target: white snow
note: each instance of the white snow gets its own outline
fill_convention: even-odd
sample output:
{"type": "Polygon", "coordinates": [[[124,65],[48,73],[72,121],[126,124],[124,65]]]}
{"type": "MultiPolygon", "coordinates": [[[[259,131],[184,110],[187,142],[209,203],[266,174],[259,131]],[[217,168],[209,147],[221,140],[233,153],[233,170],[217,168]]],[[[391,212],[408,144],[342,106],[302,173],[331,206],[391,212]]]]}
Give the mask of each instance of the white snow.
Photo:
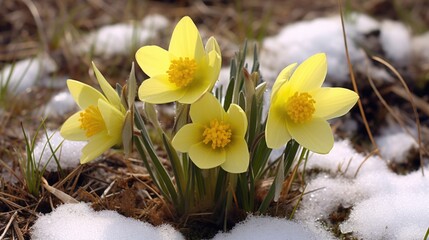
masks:
{"type": "MultiPolygon", "coordinates": [[[[104,240],[115,239],[128,240],[146,239],[175,240],[184,239],[180,232],[167,224],[155,227],[147,223],[123,216],[114,211],[105,210],[96,212],[87,203],[80,203],[76,204],[64,204],[58,207],[52,212],[48,214],[40,216],[32,228],[32,239],[54,240],[58,239],[65,240],[69,239],[78,240],[104,240]]],[[[224,239],[246,239],[253,240],[266,239],[279,240],[284,239],[287,235],[287,239],[333,239],[329,233],[321,229],[311,230],[299,223],[279,218],[259,216],[250,216],[245,221],[238,224],[228,233],[218,233],[213,239],[217,240],[224,239]]]]}
{"type": "Polygon", "coordinates": [[[46,54],[41,54],[35,57],[22,60],[17,62],[13,64],[6,65],[0,72],[0,88],[7,86],[10,93],[21,93],[31,87],[35,86],[36,82],[46,77],[57,70],[57,66],[53,59],[46,54]]]}
{"type": "Polygon", "coordinates": [[[396,21],[389,20],[385,20],[381,22],[380,41],[386,54],[387,59],[391,60],[395,65],[400,66],[406,66],[410,59],[412,51],[411,44],[411,35],[409,30],[403,23],[396,21]]]}
{"type": "Polygon", "coordinates": [[[136,220],[131,218],[127,218],[114,211],[105,210],[96,212],[88,205],[84,203],[76,204],[65,204],[58,207],[51,213],[40,216],[32,228],[32,239],[35,240],[100,240],[118,240],[116,239],[127,240],[149,239],[158,240],[177,240],[184,239],[181,234],[168,225],[162,225],[158,227],[154,227],[147,223],[136,220]]]}
{"type": "MultiPolygon", "coordinates": [[[[310,56],[316,53],[323,52],[327,53],[328,67],[328,72],[329,76],[337,80],[342,80],[347,79],[348,71],[345,55],[340,19],[337,15],[336,17],[320,18],[309,21],[298,22],[286,26],[280,31],[278,35],[266,38],[263,42],[260,58],[261,70],[267,81],[273,82],[280,71],[289,64],[296,62],[300,63],[310,56]]],[[[350,55],[353,63],[362,62],[365,58],[364,54],[348,37],[350,55]]]]}
{"type": "Polygon", "coordinates": [[[76,108],[76,104],[69,91],[62,91],[53,96],[47,104],[44,109],[44,114],[42,114],[46,117],[58,117],[63,116],[70,112],[76,108]]]}
{"type": "Polygon", "coordinates": [[[421,67],[425,69],[429,69],[429,32],[427,32],[421,35],[417,36],[415,36],[412,40],[412,47],[414,60],[420,65],[422,65],[421,67]]]}
{"type": "Polygon", "coordinates": [[[42,168],[46,166],[47,171],[55,172],[58,168],[55,160],[52,156],[54,151],[62,169],[71,169],[76,167],[79,165],[82,148],[88,143],[85,142],[64,140],[66,139],[62,138],[58,131],[47,130],[46,135],[43,129],[39,133],[40,136],[42,136],[39,140],[35,145],[34,150],[34,156],[36,161],[39,162],[39,168],[42,168]],[[52,150],[50,149],[47,138],[52,147],[52,150]],[[59,147],[57,151],[54,150],[56,150],[59,145],[59,147]]]}
{"type": "Polygon", "coordinates": [[[392,162],[402,163],[406,162],[408,156],[411,150],[418,148],[418,145],[413,137],[408,134],[404,132],[394,132],[392,133],[385,133],[380,136],[376,137],[375,140],[379,148],[381,156],[388,161],[394,161],[392,162]]]}
{"type": "Polygon", "coordinates": [[[120,23],[112,25],[104,26],[99,29],[95,32],[88,34],[77,47],[77,51],[83,54],[91,53],[97,56],[109,57],[121,55],[133,55],[135,54],[130,52],[147,43],[152,39],[155,39],[164,29],[168,27],[169,22],[168,19],[160,15],[155,14],[153,15],[149,15],[140,22],[126,23],[120,23]]]}
{"type": "Polygon", "coordinates": [[[298,240],[301,239],[312,240],[321,239],[328,240],[334,238],[329,233],[321,229],[311,230],[305,226],[296,222],[278,218],[261,216],[249,216],[245,221],[238,224],[228,233],[218,233],[212,240],[233,240],[237,239],[256,240],[266,239],[275,240],[294,239],[298,240]]]}
{"type": "Polygon", "coordinates": [[[340,205],[346,208],[352,207],[350,218],[340,225],[343,233],[353,232],[356,236],[366,239],[421,239],[429,225],[429,194],[427,190],[429,186],[429,178],[422,176],[421,172],[417,171],[404,176],[398,175],[390,171],[379,157],[369,157],[362,166],[355,179],[355,174],[361,163],[365,160],[366,156],[355,152],[351,147],[348,141],[340,141],[335,143],[333,150],[327,155],[314,154],[308,159],[307,169],[321,169],[325,171],[310,181],[306,189],[308,191],[316,190],[304,196],[300,208],[295,215],[296,219],[304,222],[309,226],[322,227],[321,220],[327,220],[328,216],[340,205]]]}
{"type": "Polygon", "coordinates": [[[354,208],[349,219],[341,225],[342,232],[353,232],[357,237],[365,239],[422,239],[429,225],[428,217],[429,215],[429,208],[427,207],[429,203],[429,193],[411,193],[405,192],[403,193],[395,193],[372,197],[357,204],[354,208]]]}
{"type": "MultiPolygon", "coordinates": [[[[328,76],[327,83],[336,83],[336,85],[349,81],[349,72],[345,52],[340,16],[332,16],[293,23],[284,27],[277,35],[266,38],[263,42],[260,57],[261,71],[266,80],[272,83],[275,79],[278,73],[286,66],[295,62],[299,63],[315,53],[324,52],[327,54],[328,67],[328,76]]],[[[387,20],[380,22],[364,14],[353,13],[345,18],[345,25],[349,52],[352,63],[356,71],[366,75],[368,69],[375,81],[392,81],[391,77],[383,68],[379,68],[368,61],[364,48],[382,56],[383,50],[387,58],[393,62],[394,66],[405,67],[409,66],[412,49],[411,46],[411,36],[406,26],[401,23],[387,20]]]]}

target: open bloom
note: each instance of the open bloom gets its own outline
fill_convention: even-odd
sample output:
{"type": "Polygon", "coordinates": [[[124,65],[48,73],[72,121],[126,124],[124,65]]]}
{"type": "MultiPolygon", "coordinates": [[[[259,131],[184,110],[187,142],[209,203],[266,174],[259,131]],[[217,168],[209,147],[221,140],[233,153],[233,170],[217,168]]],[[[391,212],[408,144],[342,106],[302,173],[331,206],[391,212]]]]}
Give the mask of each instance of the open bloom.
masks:
{"type": "Polygon", "coordinates": [[[136,61],[149,78],[143,82],[139,88],[138,93],[140,100],[147,102],[156,104],[177,101],[181,103],[190,104],[199,99],[203,94],[212,89],[219,75],[221,64],[221,55],[219,46],[215,38],[211,37],[204,48],[202,40],[197,28],[191,19],[186,16],[181,19],[175,28],[173,32],[168,51],[157,46],[145,46],[139,49],[136,54],[136,61]]]}
{"type": "Polygon", "coordinates": [[[95,66],[93,66],[96,77],[104,95],[92,87],[88,85],[75,80],[67,80],[67,84],[69,91],[81,110],[67,119],[61,128],[60,133],[65,139],[77,141],[88,141],[88,143],[82,150],[82,155],[80,161],[83,164],[88,162],[94,159],[113,146],[122,144],[122,129],[125,118],[125,110],[117,93],[110,85],[95,66]]]}
{"type": "Polygon", "coordinates": [[[232,173],[241,173],[247,170],[249,163],[249,153],[246,142],[244,138],[247,127],[247,119],[243,110],[237,104],[231,104],[227,113],[222,107],[216,98],[212,94],[207,93],[190,107],[190,115],[192,123],[184,126],[178,131],[172,141],[172,145],[179,151],[184,152],[188,152],[191,160],[201,169],[208,169],[220,166],[226,171],[232,173]]]}
{"type": "Polygon", "coordinates": [[[270,148],[280,148],[291,139],[295,139],[302,146],[316,153],[327,153],[332,149],[334,141],[330,126],[327,120],[344,115],[354,106],[358,99],[358,95],[353,91],[343,88],[339,88],[321,87],[327,72],[327,67],[326,56],[323,52],[312,56],[306,60],[294,70],[297,64],[291,64],[281,71],[274,84],[271,97],[271,104],[268,115],[265,134],[267,146],[270,148]]]}

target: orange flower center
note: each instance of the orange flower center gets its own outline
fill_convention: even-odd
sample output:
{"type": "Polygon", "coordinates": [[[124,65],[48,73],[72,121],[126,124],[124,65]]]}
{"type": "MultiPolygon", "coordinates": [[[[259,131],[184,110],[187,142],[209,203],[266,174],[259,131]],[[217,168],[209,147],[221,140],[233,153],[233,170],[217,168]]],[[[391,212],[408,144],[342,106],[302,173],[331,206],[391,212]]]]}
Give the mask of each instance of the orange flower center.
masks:
{"type": "Polygon", "coordinates": [[[315,107],[314,106],[315,102],[311,95],[305,92],[303,93],[299,93],[297,92],[287,100],[286,105],[286,112],[293,122],[298,123],[302,123],[307,121],[311,119],[315,111],[315,107]]]}
{"type": "Polygon", "coordinates": [[[185,87],[191,83],[193,81],[195,73],[197,68],[197,64],[195,60],[193,59],[189,59],[188,57],[184,58],[180,57],[180,58],[171,61],[170,64],[169,69],[167,72],[169,76],[169,81],[174,84],[178,87],[185,87]]]}
{"type": "Polygon", "coordinates": [[[203,143],[208,144],[212,143],[211,144],[212,149],[221,148],[223,148],[228,145],[231,141],[232,132],[229,124],[226,124],[221,121],[220,122],[216,119],[215,119],[210,122],[210,126],[209,127],[205,127],[203,134],[204,140],[203,138],[203,143]]]}
{"type": "Polygon", "coordinates": [[[97,106],[91,105],[83,111],[80,114],[79,122],[81,123],[80,128],[84,130],[85,130],[86,137],[90,137],[106,129],[105,123],[99,110],[97,106]]]}

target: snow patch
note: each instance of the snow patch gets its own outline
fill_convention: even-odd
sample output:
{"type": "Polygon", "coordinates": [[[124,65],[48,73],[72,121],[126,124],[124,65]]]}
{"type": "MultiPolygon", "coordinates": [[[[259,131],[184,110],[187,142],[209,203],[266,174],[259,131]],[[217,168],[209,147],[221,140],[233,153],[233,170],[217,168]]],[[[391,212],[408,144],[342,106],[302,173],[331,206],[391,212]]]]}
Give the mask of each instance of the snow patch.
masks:
{"type": "Polygon", "coordinates": [[[47,77],[50,74],[57,70],[57,65],[51,57],[46,54],[42,54],[33,58],[24,59],[13,64],[6,65],[0,72],[0,88],[7,87],[10,94],[17,93],[22,93],[27,90],[27,89],[36,85],[36,82],[47,77]]]}
{"type": "Polygon", "coordinates": [[[70,112],[76,108],[76,104],[74,100],[69,91],[62,91],[52,97],[45,107],[43,116],[48,117],[60,117],[65,115],[70,112]]]}
{"type": "Polygon", "coordinates": [[[87,144],[87,142],[77,141],[72,141],[66,140],[62,137],[58,131],[54,131],[48,130],[46,133],[42,130],[38,133],[43,135],[36,144],[34,148],[34,155],[36,162],[39,162],[39,168],[41,169],[46,166],[46,170],[53,172],[57,171],[58,165],[53,157],[53,151],[58,148],[58,149],[55,153],[56,158],[59,160],[60,165],[62,169],[70,169],[74,168],[79,165],[82,148],[87,144]],[[48,142],[48,138],[53,150],[51,152],[48,142]]]}
{"type": "Polygon", "coordinates": [[[64,240],[114,240],[118,239],[125,240],[147,239],[160,240],[180,240],[185,238],[172,227],[166,224],[156,227],[144,222],[139,221],[131,218],[127,218],[114,211],[105,210],[96,212],[86,203],[79,203],[77,204],[65,204],[58,207],[52,212],[48,214],[40,216],[32,227],[31,238],[35,240],[55,240],[59,239],[64,240]]]}
{"type": "Polygon", "coordinates": [[[289,220],[271,217],[255,216],[249,216],[245,221],[238,224],[228,233],[218,233],[212,240],[225,240],[244,239],[253,240],[268,239],[272,240],[295,239],[327,239],[333,239],[329,233],[321,229],[314,231],[312,231],[301,224],[289,220]]]}
{"type": "Polygon", "coordinates": [[[429,69],[429,32],[424,33],[424,34],[417,36],[412,39],[412,43],[413,57],[414,57],[416,62],[420,63],[423,67],[424,68],[429,69]]]}
{"type": "Polygon", "coordinates": [[[411,35],[409,30],[403,23],[396,21],[389,20],[385,20],[381,22],[380,41],[382,45],[385,52],[387,58],[392,61],[394,65],[402,67],[406,66],[409,61],[412,52],[411,43],[411,35]]]}
{"type": "MultiPolygon", "coordinates": [[[[389,170],[384,161],[377,157],[368,157],[358,153],[351,147],[349,141],[337,141],[330,153],[326,155],[313,154],[309,158],[306,169],[317,169],[325,171],[310,180],[306,189],[309,194],[304,195],[299,209],[295,215],[296,220],[304,222],[309,227],[318,228],[323,227],[322,222],[328,220],[330,214],[340,206],[351,209],[350,218],[340,225],[342,233],[353,232],[354,236],[364,239],[421,239],[426,231],[429,223],[429,211],[427,207],[429,203],[429,195],[427,191],[429,187],[429,179],[417,171],[404,176],[398,175],[389,170]]],[[[425,168],[426,173],[429,168],[425,168]]]]}
{"type": "Polygon", "coordinates": [[[96,56],[111,57],[121,55],[135,55],[131,51],[147,43],[152,39],[157,38],[163,29],[167,28],[169,23],[168,19],[160,15],[155,14],[145,17],[142,22],[124,23],[120,23],[112,25],[104,26],[96,31],[91,33],[82,40],[81,44],[78,45],[76,50],[82,54],[86,54],[91,52],[96,56]]]}
{"type": "MultiPolygon", "coordinates": [[[[275,36],[266,38],[263,42],[260,57],[261,71],[268,83],[273,83],[277,75],[283,68],[292,63],[300,63],[310,56],[323,51],[327,54],[328,68],[328,73],[327,84],[340,85],[350,81],[348,68],[344,45],[343,34],[341,26],[341,20],[339,16],[333,16],[331,17],[319,18],[308,21],[297,22],[286,26],[275,36]]],[[[370,72],[374,80],[383,81],[392,81],[392,78],[385,69],[376,66],[366,57],[365,48],[382,56],[384,52],[386,57],[391,60],[394,66],[405,68],[409,66],[411,53],[411,36],[409,31],[405,25],[401,23],[392,21],[384,21],[380,22],[366,15],[357,13],[353,13],[345,17],[345,25],[350,59],[356,71],[365,75],[370,72]]]]}

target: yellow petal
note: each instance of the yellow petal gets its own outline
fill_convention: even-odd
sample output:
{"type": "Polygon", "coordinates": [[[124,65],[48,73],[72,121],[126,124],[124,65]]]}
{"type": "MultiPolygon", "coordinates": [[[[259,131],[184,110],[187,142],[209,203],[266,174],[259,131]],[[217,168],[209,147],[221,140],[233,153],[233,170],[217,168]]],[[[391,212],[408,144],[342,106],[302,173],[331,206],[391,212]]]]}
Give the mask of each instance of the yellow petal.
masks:
{"type": "Polygon", "coordinates": [[[114,107],[123,112],[125,112],[125,108],[123,106],[119,97],[119,96],[114,88],[109,84],[105,78],[98,69],[92,61],[92,63],[93,69],[96,77],[101,88],[108,100],[114,107]]]}
{"type": "Polygon", "coordinates": [[[172,141],[172,144],[175,149],[181,152],[188,152],[191,146],[201,142],[202,140],[202,135],[204,131],[204,127],[202,125],[196,124],[188,124],[184,126],[177,132],[172,141]]]}
{"type": "Polygon", "coordinates": [[[218,43],[214,37],[210,37],[207,42],[205,48],[206,53],[210,53],[211,51],[215,51],[219,56],[220,59],[221,57],[221,53],[220,48],[218,44],[218,43]]]}
{"type": "Polygon", "coordinates": [[[292,75],[294,69],[296,68],[297,64],[298,63],[294,63],[289,65],[281,71],[276,80],[272,88],[271,99],[272,102],[273,97],[278,91],[281,86],[287,81],[289,80],[291,75],[292,75]]]}
{"type": "Polygon", "coordinates": [[[271,105],[276,105],[281,106],[283,107],[286,103],[289,98],[295,93],[291,87],[291,85],[290,81],[286,81],[280,86],[275,94],[271,96],[271,105]]]}
{"type": "Polygon", "coordinates": [[[82,149],[82,155],[80,161],[81,165],[89,162],[93,160],[97,157],[104,153],[107,150],[116,144],[116,139],[109,137],[106,132],[102,132],[91,137],[90,140],[86,146],[82,149]]]}
{"type": "Polygon", "coordinates": [[[232,132],[233,135],[239,137],[244,138],[245,134],[247,130],[247,126],[248,124],[246,115],[244,111],[239,106],[235,104],[231,104],[228,110],[228,121],[231,126],[232,132]]]}
{"type": "Polygon", "coordinates": [[[194,59],[198,62],[205,54],[204,48],[201,37],[199,33],[197,28],[191,19],[187,15],[179,21],[174,30],[171,39],[169,47],[169,52],[170,52],[177,57],[189,57],[190,59],[194,59]]]}
{"type": "Polygon", "coordinates": [[[279,106],[271,105],[268,115],[265,132],[266,143],[269,148],[276,149],[280,148],[286,144],[291,138],[291,136],[287,128],[286,122],[286,118],[279,109],[275,108],[279,106]]]}
{"type": "Polygon", "coordinates": [[[86,133],[82,128],[81,130],[81,123],[79,120],[81,111],[79,111],[67,119],[63,124],[60,131],[61,136],[65,139],[75,141],[82,141],[87,140],[86,133]]]}
{"type": "Polygon", "coordinates": [[[294,139],[302,146],[308,149],[313,152],[322,154],[326,154],[332,149],[334,141],[333,135],[329,124],[326,120],[315,118],[308,122],[300,124],[297,124],[291,121],[287,122],[288,129],[293,139],[294,139]]]}
{"type": "Polygon", "coordinates": [[[321,118],[326,120],[341,116],[349,112],[351,108],[355,105],[359,97],[355,92],[348,89],[342,88],[321,88],[312,93],[311,94],[315,102],[315,108],[314,117],[321,118]]]}
{"type": "Polygon", "coordinates": [[[98,99],[102,99],[107,101],[107,99],[98,91],[94,88],[88,85],[78,81],[69,79],[68,81],[67,79],[67,85],[70,92],[73,98],[78,105],[81,109],[85,109],[90,106],[92,105],[96,106],[98,102],[98,99]]]}
{"type": "Polygon", "coordinates": [[[219,76],[222,63],[221,56],[217,51],[210,51],[208,54],[208,64],[206,69],[205,70],[206,72],[205,77],[210,83],[210,85],[209,90],[213,89],[214,86],[219,76]]]}
{"type": "Polygon", "coordinates": [[[136,60],[141,69],[150,77],[156,76],[157,75],[164,74],[168,71],[170,63],[170,57],[168,51],[157,46],[144,46],[139,49],[136,53],[136,60]]]}
{"type": "Polygon", "coordinates": [[[165,75],[159,75],[148,79],[144,81],[140,86],[138,92],[139,100],[154,104],[159,104],[172,102],[177,100],[181,98],[186,92],[182,89],[178,88],[172,84],[168,80],[168,75],[164,74],[165,75]]]}
{"type": "Polygon", "coordinates": [[[327,66],[326,55],[323,53],[319,53],[310,57],[300,64],[292,75],[290,79],[291,87],[294,91],[302,92],[306,92],[321,87],[326,76],[327,72],[327,66]]]}
{"type": "Polygon", "coordinates": [[[216,167],[224,163],[226,158],[226,155],[225,150],[213,150],[210,145],[211,144],[207,145],[201,142],[200,143],[193,145],[189,150],[189,155],[194,164],[201,169],[208,169],[216,167]]]}
{"type": "Polygon", "coordinates": [[[122,128],[124,123],[125,117],[125,115],[113,106],[107,102],[103,100],[99,100],[98,103],[98,107],[104,121],[109,135],[118,139],[118,143],[120,142],[122,134],[122,128]]]}
{"type": "Polygon", "coordinates": [[[203,97],[191,105],[190,110],[190,116],[193,123],[198,123],[202,125],[209,125],[210,121],[214,119],[223,120],[226,114],[224,110],[217,99],[211,93],[206,93],[203,97]]]}
{"type": "Polygon", "coordinates": [[[204,82],[200,82],[187,87],[182,90],[184,93],[182,97],[177,100],[178,102],[186,104],[191,104],[195,102],[199,99],[206,93],[207,93],[210,88],[212,85],[210,82],[206,81],[204,82]]]}
{"type": "Polygon", "coordinates": [[[233,138],[228,147],[226,150],[226,159],[224,163],[220,166],[226,171],[232,173],[242,173],[246,171],[247,171],[249,164],[249,153],[247,144],[244,138],[233,138]]]}

